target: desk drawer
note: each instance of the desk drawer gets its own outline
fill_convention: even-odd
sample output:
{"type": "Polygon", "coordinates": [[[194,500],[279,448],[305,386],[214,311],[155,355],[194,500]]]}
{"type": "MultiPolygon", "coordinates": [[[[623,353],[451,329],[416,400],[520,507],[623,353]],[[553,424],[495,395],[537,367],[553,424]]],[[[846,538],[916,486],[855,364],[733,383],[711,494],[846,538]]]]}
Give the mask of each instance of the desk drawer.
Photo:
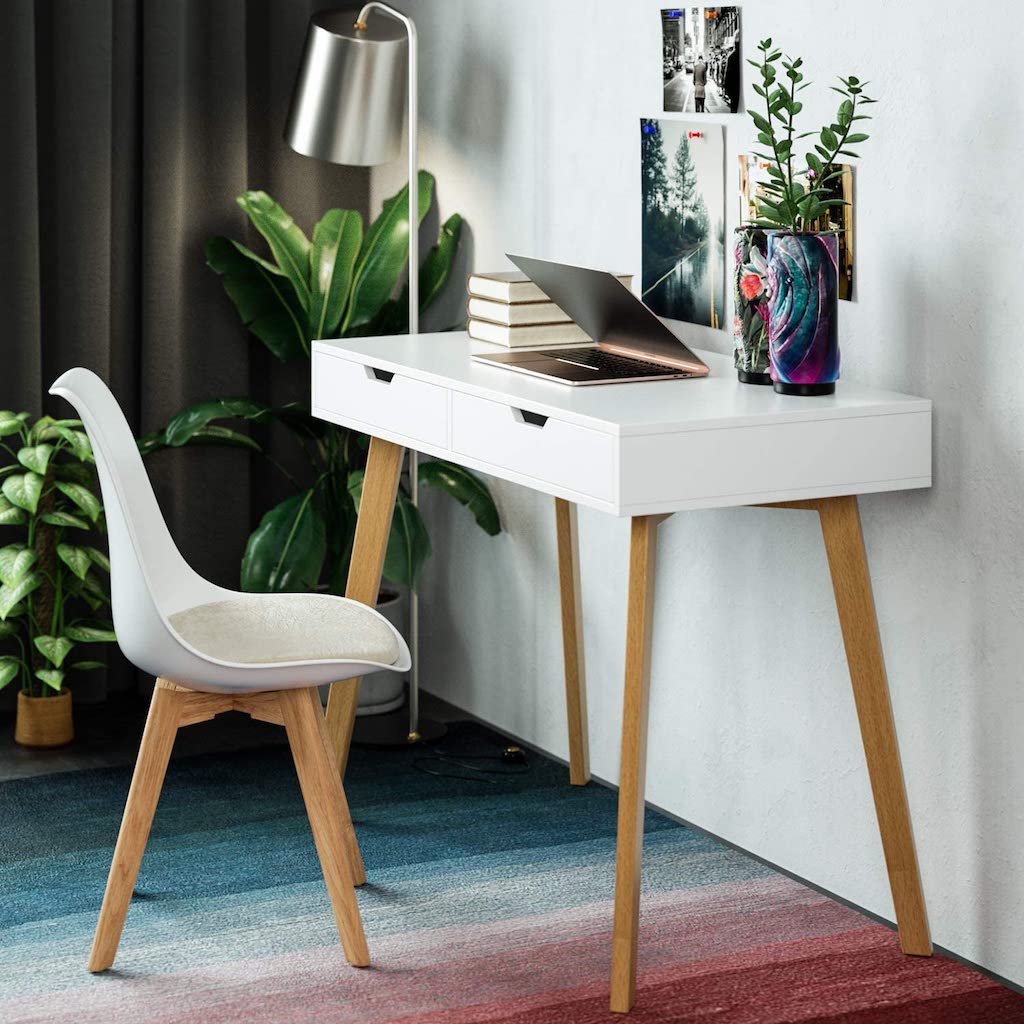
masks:
{"type": "Polygon", "coordinates": [[[614,438],[609,435],[550,417],[545,419],[500,403],[457,393],[452,394],[452,450],[493,465],[497,471],[502,468],[607,501],[612,501],[615,449],[614,438]]]}
{"type": "Polygon", "coordinates": [[[372,367],[333,356],[317,354],[313,378],[315,390],[314,401],[317,408],[344,420],[355,419],[368,428],[379,427],[406,437],[447,448],[448,422],[447,389],[397,373],[393,374],[372,367]]]}

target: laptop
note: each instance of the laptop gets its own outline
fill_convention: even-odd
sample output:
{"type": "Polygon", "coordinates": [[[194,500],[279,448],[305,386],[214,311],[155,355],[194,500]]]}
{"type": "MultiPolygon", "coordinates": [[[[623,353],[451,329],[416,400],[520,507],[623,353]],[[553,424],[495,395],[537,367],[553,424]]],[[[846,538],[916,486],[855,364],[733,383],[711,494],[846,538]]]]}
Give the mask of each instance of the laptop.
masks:
{"type": "Polygon", "coordinates": [[[595,345],[512,351],[490,354],[472,354],[472,360],[574,386],[675,379],[706,376],[710,369],[638,298],[612,273],[508,254],[508,258],[595,341],[595,345]]]}

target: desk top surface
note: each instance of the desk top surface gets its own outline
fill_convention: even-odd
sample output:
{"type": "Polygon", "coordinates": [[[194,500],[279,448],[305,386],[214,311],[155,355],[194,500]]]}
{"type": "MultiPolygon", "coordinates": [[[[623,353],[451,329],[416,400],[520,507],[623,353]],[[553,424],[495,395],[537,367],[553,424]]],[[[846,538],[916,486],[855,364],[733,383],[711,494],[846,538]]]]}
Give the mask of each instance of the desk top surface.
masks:
{"type": "Polygon", "coordinates": [[[815,397],[777,395],[771,387],[739,384],[731,357],[702,351],[698,352],[712,370],[705,378],[573,387],[473,361],[470,355],[504,351],[499,347],[471,340],[465,332],[315,341],[314,350],[374,367],[403,374],[469,394],[498,401],[616,435],[640,435],[774,423],[797,422],[930,411],[929,400],[840,380],[835,395],[815,397]]]}

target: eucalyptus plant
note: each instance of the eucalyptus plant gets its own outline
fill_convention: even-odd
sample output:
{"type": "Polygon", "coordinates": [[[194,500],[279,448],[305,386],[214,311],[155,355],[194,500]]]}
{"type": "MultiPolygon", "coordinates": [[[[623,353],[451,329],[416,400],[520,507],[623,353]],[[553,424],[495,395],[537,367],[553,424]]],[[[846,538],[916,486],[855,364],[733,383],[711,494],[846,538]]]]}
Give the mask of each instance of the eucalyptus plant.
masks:
{"type": "Polygon", "coordinates": [[[768,195],[758,201],[759,218],[754,222],[756,226],[800,232],[808,231],[831,207],[846,205],[845,201],[833,197],[829,183],[842,175],[834,165],[839,157],[859,157],[849,147],[866,141],[870,136],[855,130],[855,123],[871,119],[862,109],[864,105],[877,102],[863,93],[867,83],[854,76],[838,79],[841,85],[829,87],[843,97],[834,120],[817,131],[796,133],[796,120],[804,106],[797,96],[813,83],[804,81],[803,59],[786,56],[767,38],[759,43],[760,58],[747,60],[760,72],[761,84],[754,84],[753,89],[764,101],[765,115],[751,109],[750,115],[758,130],[757,140],[768,152],[756,152],[756,156],[765,163],[771,180],[760,186],[768,195]],[[796,143],[808,137],[816,137],[812,150],[806,152],[802,164],[796,153],[796,143]]]}
{"type": "Polygon", "coordinates": [[[0,549],[0,638],[9,653],[0,654],[0,689],[17,679],[28,696],[50,696],[61,692],[68,668],[82,671],[104,666],[102,662],[88,660],[68,662],[77,645],[115,641],[109,614],[109,560],[101,548],[104,523],[90,443],[78,419],[56,420],[46,415],[33,422],[27,412],[0,411],[0,453],[7,459],[0,467],[0,538],[8,540],[0,549]]]}
{"type": "MultiPolygon", "coordinates": [[[[329,209],[312,230],[312,240],[266,192],[248,191],[236,200],[270,250],[268,258],[225,236],[210,238],[206,246],[207,264],[218,274],[244,325],[282,363],[309,361],[314,339],[403,333],[408,329],[408,291],[393,297],[408,260],[408,191],[407,187],[384,203],[381,214],[365,231],[358,211],[329,209]]],[[[226,444],[262,454],[296,492],[266,513],[247,543],[241,566],[241,589],[264,592],[303,591],[324,583],[332,593],[344,593],[368,445],[367,436],[313,417],[306,396],[279,407],[252,397],[213,398],[183,410],[162,429],[139,440],[144,456],[159,448],[198,444],[226,444]],[[258,438],[238,428],[246,423],[269,425],[290,435],[307,466],[295,475],[270,456],[258,438]]],[[[399,490],[383,575],[394,583],[415,586],[430,549],[429,535],[404,481],[399,490]]],[[[440,489],[468,507],[480,527],[493,536],[502,530],[497,510],[486,484],[465,468],[434,459],[420,462],[419,479],[423,485],[440,489]]],[[[460,239],[462,218],[456,213],[443,222],[438,239],[419,268],[421,312],[436,300],[449,278],[460,239]]],[[[421,170],[418,180],[418,208],[421,222],[432,202],[434,177],[421,170]]]]}

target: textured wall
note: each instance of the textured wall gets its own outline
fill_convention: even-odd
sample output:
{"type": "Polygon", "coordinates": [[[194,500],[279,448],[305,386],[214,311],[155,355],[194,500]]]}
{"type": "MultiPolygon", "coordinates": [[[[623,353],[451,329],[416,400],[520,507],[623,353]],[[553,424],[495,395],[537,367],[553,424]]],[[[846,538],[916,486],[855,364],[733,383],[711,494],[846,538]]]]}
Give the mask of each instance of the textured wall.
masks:
{"type": "MultiPolygon", "coordinates": [[[[857,300],[840,308],[845,375],[933,398],[935,405],[935,487],[929,492],[865,498],[862,504],[879,614],[935,941],[1024,984],[1024,631],[1022,442],[1024,411],[1016,282],[1020,268],[1013,187],[1024,153],[1017,73],[1023,15],[988,0],[969,8],[911,0],[901,4],[749,0],[744,7],[747,50],[766,34],[804,58],[818,87],[805,93],[808,121],[824,120],[834,72],[870,78],[881,101],[857,184],[859,211],[857,300]]],[[[680,514],[661,527],[648,791],[651,801],[889,918],[891,906],[820,536],[811,514],[734,509],[680,514]]],[[[660,112],[659,3],[645,0],[553,4],[548,0],[416,0],[407,4],[420,29],[423,163],[438,174],[442,207],[463,212],[473,227],[471,259],[477,269],[499,268],[506,250],[639,271],[638,118],[660,112]]],[[[552,502],[512,485],[495,484],[508,533],[492,542],[468,526],[464,511],[427,498],[436,552],[424,588],[424,681],[430,690],[565,757],[552,502]]],[[[628,532],[627,523],[585,511],[580,516],[593,767],[602,778],[617,779],[628,532]]],[[[752,139],[744,117],[728,117],[729,229],[738,215],[731,194],[736,156],[752,139]]],[[[402,178],[398,165],[375,173],[376,201],[402,178]]],[[[688,329],[691,341],[727,351],[726,334],[688,329]]]]}

